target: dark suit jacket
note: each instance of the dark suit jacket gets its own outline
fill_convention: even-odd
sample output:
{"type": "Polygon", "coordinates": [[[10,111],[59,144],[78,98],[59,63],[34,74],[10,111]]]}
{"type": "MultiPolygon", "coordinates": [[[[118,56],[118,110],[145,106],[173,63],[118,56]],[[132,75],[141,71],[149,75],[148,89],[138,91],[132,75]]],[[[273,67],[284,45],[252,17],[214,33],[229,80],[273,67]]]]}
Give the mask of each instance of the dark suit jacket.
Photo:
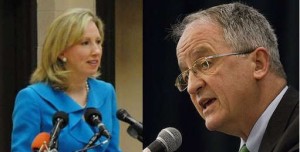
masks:
{"type": "Polygon", "coordinates": [[[299,151],[299,92],[291,87],[289,87],[287,91],[278,105],[276,109],[271,117],[267,127],[260,146],[259,152],[290,152],[299,151]]]}

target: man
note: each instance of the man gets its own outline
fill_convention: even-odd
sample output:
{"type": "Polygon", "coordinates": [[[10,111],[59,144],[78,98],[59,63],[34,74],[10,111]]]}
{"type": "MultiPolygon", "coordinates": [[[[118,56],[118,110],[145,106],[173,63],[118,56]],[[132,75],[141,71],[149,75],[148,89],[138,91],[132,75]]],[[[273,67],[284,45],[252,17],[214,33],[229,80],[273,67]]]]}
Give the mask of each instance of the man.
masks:
{"type": "Polygon", "coordinates": [[[278,151],[282,152],[293,151],[298,151],[299,147],[299,112],[298,108],[299,96],[298,92],[291,87],[287,85],[286,76],[279,58],[277,39],[274,31],[264,16],[253,8],[240,3],[232,3],[214,7],[194,13],[186,17],[183,22],[175,26],[173,34],[179,38],[177,46],[177,55],[179,67],[182,72],[176,79],[176,85],[180,91],[187,90],[195,107],[205,122],[207,128],[212,131],[217,131],[236,136],[241,138],[241,142],[240,151],[263,152],[278,151]]]}

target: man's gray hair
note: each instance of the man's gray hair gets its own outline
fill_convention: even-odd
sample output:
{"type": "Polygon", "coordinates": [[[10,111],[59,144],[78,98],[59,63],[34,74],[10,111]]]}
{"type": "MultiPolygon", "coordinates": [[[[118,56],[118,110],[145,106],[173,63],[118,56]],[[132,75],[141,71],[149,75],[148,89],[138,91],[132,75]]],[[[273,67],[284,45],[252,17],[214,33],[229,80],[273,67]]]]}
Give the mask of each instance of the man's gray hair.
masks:
{"type": "Polygon", "coordinates": [[[280,76],[286,79],[286,75],[281,64],[280,59],[277,40],[276,35],[273,29],[265,17],[255,9],[246,5],[237,2],[235,3],[225,4],[209,8],[205,10],[201,10],[185,17],[182,22],[173,26],[172,37],[177,41],[181,36],[186,27],[191,23],[195,21],[208,22],[215,24],[220,26],[224,33],[224,38],[227,43],[233,48],[235,52],[240,52],[258,48],[259,47],[265,47],[268,51],[269,56],[270,54],[270,69],[280,76]]]}

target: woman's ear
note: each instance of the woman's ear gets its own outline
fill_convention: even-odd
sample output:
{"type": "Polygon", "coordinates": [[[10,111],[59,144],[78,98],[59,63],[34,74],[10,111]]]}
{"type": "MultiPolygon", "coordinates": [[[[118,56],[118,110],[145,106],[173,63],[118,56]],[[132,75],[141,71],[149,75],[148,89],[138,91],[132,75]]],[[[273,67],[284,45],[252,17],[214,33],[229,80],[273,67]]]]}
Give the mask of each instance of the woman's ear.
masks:
{"type": "Polygon", "coordinates": [[[62,61],[64,57],[65,56],[60,56],[62,55],[58,56],[58,59],[62,61]]]}
{"type": "Polygon", "coordinates": [[[59,59],[62,60],[64,56],[64,51],[62,51],[58,56],[59,59]]]}
{"type": "Polygon", "coordinates": [[[255,69],[253,74],[255,79],[261,79],[269,72],[270,64],[270,58],[267,49],[263,47],[258,47],[260,48],[255,49],[253,53],[252,52],[253,61],[255,61],[255,69]]]}
{"type": "Polygon", "coordinates": [[[65,63],[67,62],[67,59],[64,55],[64,53],[62,53],[58,56],[59,60],[60,60],[65,63]]]}

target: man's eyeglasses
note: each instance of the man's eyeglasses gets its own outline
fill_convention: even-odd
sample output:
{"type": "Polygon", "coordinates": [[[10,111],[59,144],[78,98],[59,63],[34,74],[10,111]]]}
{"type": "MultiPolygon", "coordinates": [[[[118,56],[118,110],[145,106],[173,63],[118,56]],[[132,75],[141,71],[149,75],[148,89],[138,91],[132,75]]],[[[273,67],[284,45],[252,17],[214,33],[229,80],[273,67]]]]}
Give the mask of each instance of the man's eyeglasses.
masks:
{"type": "Polygon", "coordinates": [[[175,85],[179,90],[181,92],[185,90],[187,88],[188,84],[189,75],[190,71],[197,77],[199,76],[199,73],[206,74],[211,74],[215,71],[218,64],[220,60],[218,60],[222,57],[236,55],[241,55],[248,54],[253,52],[253,50],[250,51],[240,52],[229,53],[212,55],[213,56],[202,57],[196,60],[193,64],[191,68],[181,73],[177,78],[175,82],[175,85]]]}

